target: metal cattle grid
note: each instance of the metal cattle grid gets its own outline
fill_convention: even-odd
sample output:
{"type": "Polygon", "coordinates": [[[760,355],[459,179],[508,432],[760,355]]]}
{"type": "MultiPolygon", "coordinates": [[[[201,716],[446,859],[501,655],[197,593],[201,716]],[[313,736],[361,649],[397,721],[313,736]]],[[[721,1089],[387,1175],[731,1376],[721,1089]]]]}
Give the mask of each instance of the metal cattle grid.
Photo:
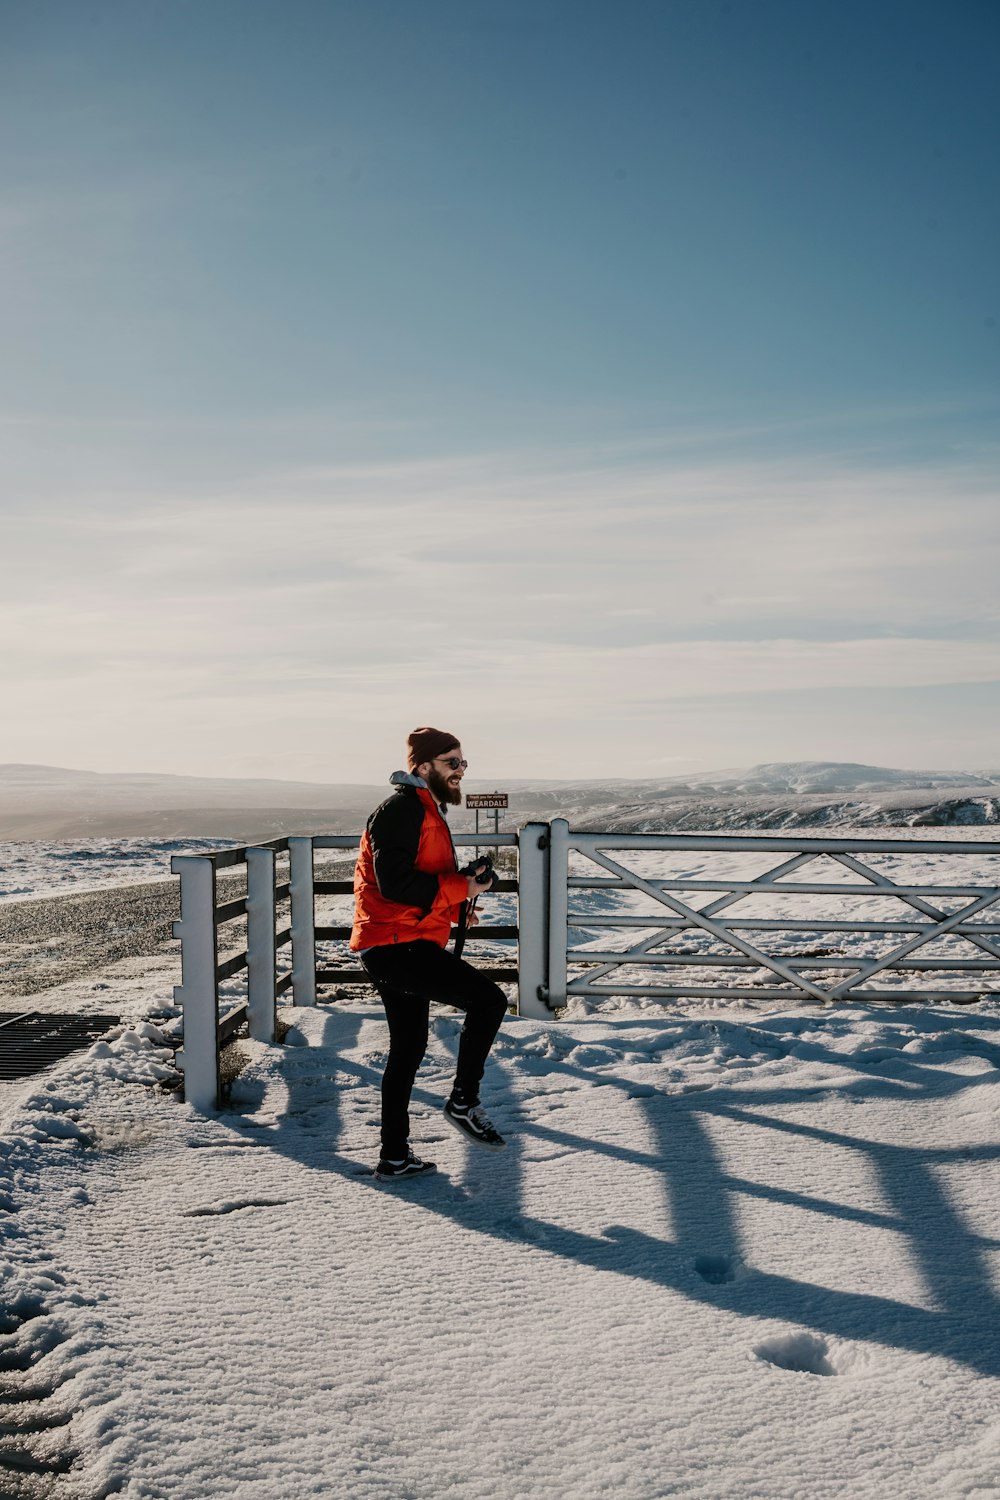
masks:
{"type": "Polygon", "coordinates": [[[32,1011],[18,1014],[0,1013],[0,1081],[9,1081],[38,1073],[50,1065],[90,1045],[120,1019],[114,1015],[85,1015],[32,1011]]]}

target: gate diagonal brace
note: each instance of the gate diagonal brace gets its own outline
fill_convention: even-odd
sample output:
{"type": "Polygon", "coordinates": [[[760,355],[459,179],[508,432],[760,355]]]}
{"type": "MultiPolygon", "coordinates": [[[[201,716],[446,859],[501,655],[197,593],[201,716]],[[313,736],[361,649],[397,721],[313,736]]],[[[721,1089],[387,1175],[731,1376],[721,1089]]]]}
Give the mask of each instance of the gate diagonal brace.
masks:
{"type": "Polygon", "coordinates": [[[836,986],[831,992],[831,999],[845,998],[851,989],[862,980],[867,980],[873,974],[893,965],[897,960],[956,926],[969,917],[1000,900],[1000,891],[995,891],[975,900],[941,922],[934,933],[917,935],[881,958],[861,964],[858,973],[836,986]]]}
{"type": "MultiPolygon", "coordinates": [[[[639,942],[623,952],[621,960],[605,964],[587,974],[588,983],[599,980],[618,967],[647,953],[653,948],[691,926],[689,921],[670,928],[661,928],[652,936],[639,942]]],[[[821,856],[815,853],[804,853],[795,856],[763,874],[760,878],[761,887],[773,886],[777,880],[821,856]]],[[[747,898],[751,893],[730,891],[697,910],[700,916],[709,917],[747,898]]]]}
{"type": "Polygon", "coordinates": [[[787,966],[740,938],[723,924],[707,918],[702,913],[671,896],[596,850],[587,850],[588,857],[656,901],[688,919],[695,925],[709,932],[718,939],[757,961],[760,965],[823,1003],[830,1003],[833,997],[822,988],[787,966]]]}
{"type": "MultiPolygon", "coordinates": [[[[836,860],[849,869],[867,879],[890,895],[894,894],[897,888],[895,882],[846,853],[830,852],[829,857],[836,860]]],[[[937,922],[948,918],[950,914],[919,898],[907,895],[900,895],[896,898],[937,922]]],[[[974,934],[961,932],[956,935],[977,946],[994,958],[1000,958],[1000,948],[986,939],[974,934]]],[[[938,931],[927,935],[924,941],[933,941],[938,935],[938,931]]]]}

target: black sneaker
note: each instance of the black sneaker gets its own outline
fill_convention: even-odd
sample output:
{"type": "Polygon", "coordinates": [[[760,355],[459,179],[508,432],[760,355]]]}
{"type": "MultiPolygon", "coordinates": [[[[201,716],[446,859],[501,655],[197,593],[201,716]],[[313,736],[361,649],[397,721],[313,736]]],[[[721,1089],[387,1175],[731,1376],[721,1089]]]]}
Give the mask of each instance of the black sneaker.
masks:
{"type": "Polygon", "coordinates": [[[471,1141],[487,1150],[498,1151],[505,1149],[506,1142],[478,1104],[466,1105],[457,1103],[452,1096],[445,1104],[443,1110],[445,1119],[457,1130],[471,1141]]]}
{"type": "Polygon", "coordinates": [[[408,1151],[406,1158],[402,1160],[380,1159],[374,1172],[374,1176],[379,1179],[384,1179],[417,1176],[432,1173],[437,1169],[434,1163],[421,1160],[412,1151],[408,1151]]]}

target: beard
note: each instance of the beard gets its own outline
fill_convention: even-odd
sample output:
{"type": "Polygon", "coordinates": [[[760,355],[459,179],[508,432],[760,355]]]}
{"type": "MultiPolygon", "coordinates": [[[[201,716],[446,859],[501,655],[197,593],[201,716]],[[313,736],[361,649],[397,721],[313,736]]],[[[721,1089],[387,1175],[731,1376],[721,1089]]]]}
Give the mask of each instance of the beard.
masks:
{"type": "Polygon", "coordinates": [[[428,787],[438,802],[454,805],[460,805],[462,801],[461,783],[452,784],[449,779],[444,776],[433,767],[426,777],[428,787]]]}

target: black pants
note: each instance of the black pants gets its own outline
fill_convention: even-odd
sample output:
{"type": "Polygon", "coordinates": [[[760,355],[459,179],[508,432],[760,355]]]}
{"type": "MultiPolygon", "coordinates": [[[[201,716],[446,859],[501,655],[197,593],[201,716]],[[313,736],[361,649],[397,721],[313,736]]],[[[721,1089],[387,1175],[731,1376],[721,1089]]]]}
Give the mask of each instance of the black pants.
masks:
{"type": "Polygon", "coordinates": [[[415,1075],[426,1050],[431,999],[458,1007],[466,1012],[458,1053],[455,1088],[467,1100],[475,1103],[488,1054],[506,1012],[507,1002],[502,990],[468,963],[434,943],[424,940],[372,948],[361,958],[380,996],[387,1016],[390,1038],[389,1052],[382,1081],[382,1155],[396,1160],[406,1156],[409,1133],[408,1108],[415,1075]]]}

